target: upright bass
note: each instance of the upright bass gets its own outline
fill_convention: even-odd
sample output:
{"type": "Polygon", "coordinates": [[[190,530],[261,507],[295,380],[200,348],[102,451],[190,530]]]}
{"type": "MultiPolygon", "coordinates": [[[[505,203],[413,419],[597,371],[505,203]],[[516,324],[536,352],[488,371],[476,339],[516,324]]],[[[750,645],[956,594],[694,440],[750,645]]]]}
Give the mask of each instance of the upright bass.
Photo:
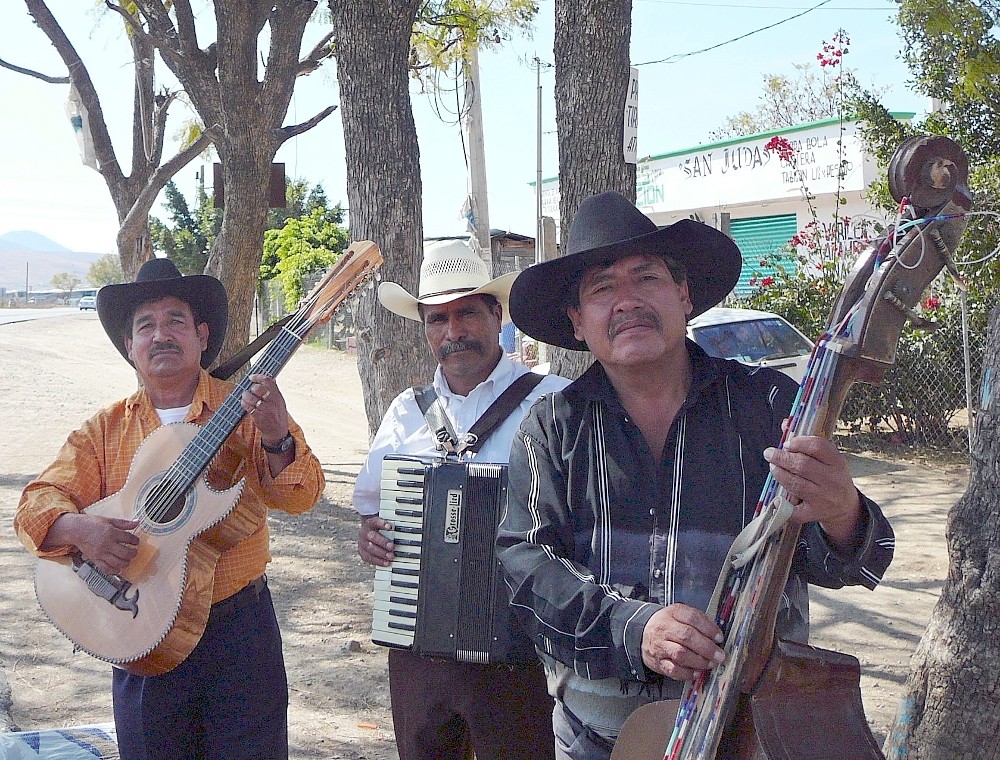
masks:
{"type": "MultiPolygon", "coordinates": [[[[865,719],[860,690],[860,667],[856,657],[775,639],[775,622],[799,537],[799,527],[787,523],[792,509],[782,486],[768,476],[753,519],[735,540],[707,611],[723,631],[726,662],[687,683],[681,699],[647,704],[628,717],[617,742],[611,760],[879,760],[883,757],[865,719]]],[[[968,161],[960,147],[948,138],[923,136],[909,139],[898,148],[888,166],[890,191],[901,206],[895,225],[859,258],[835,304],[823,336],[817,341],[780,445],[799,435],[831,436],[848,390],[856,381],[878,384],[895,361],[896,343],[906,319],[926,323],[914,310],[926,288],[945,267],[958,278],[952,255],[962,236],[971,200],[967,187],[968,161]]]]}

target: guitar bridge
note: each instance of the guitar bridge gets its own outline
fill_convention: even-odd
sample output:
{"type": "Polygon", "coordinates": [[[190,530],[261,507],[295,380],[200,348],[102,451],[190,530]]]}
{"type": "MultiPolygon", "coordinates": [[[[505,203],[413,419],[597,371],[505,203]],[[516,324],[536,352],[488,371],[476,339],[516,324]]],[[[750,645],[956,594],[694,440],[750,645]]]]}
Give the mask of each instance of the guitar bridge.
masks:
{"type": "Polygon", "coordinates": [[[104,599],[121,611],[131,611],[133,618],[137,617],[139,589],[135,588],[132,597],[128,596],[128,592],[132,587],[132,583],[118,576],[105,574],[90,562],[76,556],[73,560],[73,570],[87,586],[89,590],[99,597],[104,599]]]}

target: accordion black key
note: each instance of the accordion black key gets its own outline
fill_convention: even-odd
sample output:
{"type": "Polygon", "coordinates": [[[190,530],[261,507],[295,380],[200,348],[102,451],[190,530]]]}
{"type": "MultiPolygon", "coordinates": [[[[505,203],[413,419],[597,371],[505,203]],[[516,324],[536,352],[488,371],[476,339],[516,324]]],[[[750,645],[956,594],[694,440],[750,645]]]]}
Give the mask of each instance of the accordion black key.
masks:
{"type": "Polygon", "coordinates": [[[517,623],[494,551],[495,536],[507,499],[507,465],[390,455],[383,460],[380,516],[394,524],[394,529],[386,534],[395,542],[395,560],[389,568],[376,568],[372,641],[380,645],[405,648],[424,655],[482,664],[524,664],[536,660],[531,642],[517,623]]]}

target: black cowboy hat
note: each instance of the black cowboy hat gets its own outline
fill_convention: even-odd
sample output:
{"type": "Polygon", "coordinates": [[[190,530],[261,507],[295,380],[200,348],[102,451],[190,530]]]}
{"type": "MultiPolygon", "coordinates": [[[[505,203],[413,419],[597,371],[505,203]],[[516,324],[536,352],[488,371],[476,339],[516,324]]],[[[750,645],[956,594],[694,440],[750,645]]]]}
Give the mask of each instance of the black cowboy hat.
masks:
{"type": "Polygon", "coordinates": [[[685,219],[661,229],[618,192],[607,192],[583,199],[570,227],[565,255],[527,268],[519,274],[513,285],[510,296],[511,317],[516,326],[528,335],[548,344],[576,350],[587,350],[587,344],[576,339],[572,324],[566,312],[571,288],[577,288],[584,272],[592,266],[611,263],[636,254],[665,255],[684,266],[693,308],[690,318],[723,301],[737,283],[742,265],[742,256],[736,244],[725,234],[702,223],[685,219]]]}
{"type": "Polygon", "coordinates": [[[221,350],[228,323],[228,298],[222,283],[214,277],[206,275],[182,276],[173,262],[165,258],[155,258],[143,263],[134,282],[103,286],[98,292],[96,308],[103,327],[117,350],[131,363],[125,345],[125,336],[131,333],[131,320],[135,307],[144,302],[168,296],[174,296],[190,304],[192,308],[209,327],[207,347],[201,356],[201,366],[205,368],[210,366],[221,350]]]}

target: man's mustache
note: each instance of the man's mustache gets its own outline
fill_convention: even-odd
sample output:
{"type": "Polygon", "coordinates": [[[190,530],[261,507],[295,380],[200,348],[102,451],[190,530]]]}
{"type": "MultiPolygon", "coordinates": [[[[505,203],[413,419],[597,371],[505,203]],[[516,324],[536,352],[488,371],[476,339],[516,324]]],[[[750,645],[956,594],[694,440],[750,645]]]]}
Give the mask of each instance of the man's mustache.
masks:
{"type": "Polygon", "coordinates": [[[178,345],[171,342],[162,342],[164,343],[159,343],[152,346],[149,352],[149,357],[151,358],[162,353],[180,353],[181,349],[178,345]]]}
{"type": "Polygon", "coordinates": [[[625,328],[639,325],[658,329],[662,329],[662,323],[658,314],[651,310],[645,310],[634,311],[612,318],[609,323],[608,332],[609,338],[613,338],[625,328]]]}
{"type": "Polygon", "coordinates": [[[459,351],[470,350],[475,351],[481,354],[486,353],[482,342],[477,340],[463,340],[461,341],[450,341],[444,342],[439,346],[438,353],[438,359],[442,360],[451,354],[459,351]]]}

